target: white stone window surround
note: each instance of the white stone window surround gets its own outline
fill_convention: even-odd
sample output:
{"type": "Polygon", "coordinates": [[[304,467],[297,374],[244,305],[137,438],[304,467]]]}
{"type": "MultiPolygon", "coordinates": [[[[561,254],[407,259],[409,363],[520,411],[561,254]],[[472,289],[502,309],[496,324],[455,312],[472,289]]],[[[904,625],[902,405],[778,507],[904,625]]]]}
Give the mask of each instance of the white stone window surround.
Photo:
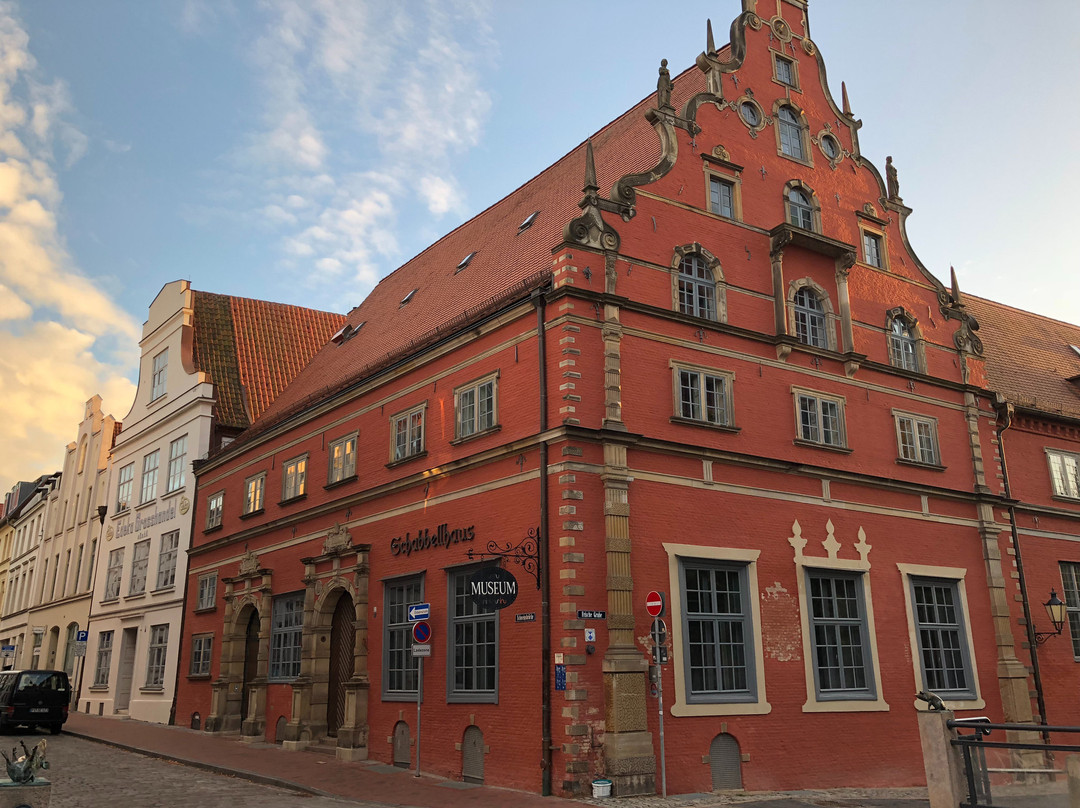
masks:
{"type": "Polygon", "coordinates": [[[760,551],[749,549],[664,543],[663,547],[668,556],[669,590],[671,594],[669,635],[672,641],[672,659],[674,671],[675,701],[670,707],[672,716],[762,715],[770,713],[772,709],[766,698],[763,651],[757,566],[760,551]],[[675,616],[681,621],[682,602],[679,559],[743,563],[747,566],[748,595],[753,631],[751,641],[756,661],[755,668],[757,701],[752,702],[727,702],[687,703],[686,674],[683,656],[681,622],[677,622],[675,616]]]}
{"type": "MultiPolygon", "coordinates": [[[[975,647],[972,634],[969,605],[966,590],[966,568],[959,568],[910,564],[897,562],[897,566],[902,578],[904,596],[914,677],[919,689],[923,689],[923,677],[917,632],[913,611],[911,588],[911,578],[937,578],[955,582],[964,619],[964,638],[966,642],[976,698],[960,700],[945,699],[946,710],[975,710],[984,708],[986,703],[982,696],[977,661],[974,651],[975,647]]],[[[913,707],[920,711],[929,710],[929,704],[914,698],[913,707]]]]}

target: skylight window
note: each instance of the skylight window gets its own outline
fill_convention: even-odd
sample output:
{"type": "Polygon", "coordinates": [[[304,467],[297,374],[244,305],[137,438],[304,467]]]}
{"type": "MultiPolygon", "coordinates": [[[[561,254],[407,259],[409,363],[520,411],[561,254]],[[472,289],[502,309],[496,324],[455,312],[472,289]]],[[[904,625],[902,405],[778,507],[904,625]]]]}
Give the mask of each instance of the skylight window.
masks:
{"type": "Polygon", "coordinates": [[[331,342],[340,345],[350,336],[351,331],[351,327],[349,324],[345,324],[342,328],[337,331],[331,338],[331,342]]]}
{"type": "Polygon", "coordinates": [[[477,251],[473,251],[468,254],[457,266],[455,270],[455,274],[461,271],[467,267],[473,259],[477,253],[477,251]]]}
{"type": "Polygon", "coordinates": [[[1080,348],[1076,345],[1071,345],[1070,343],[1070,347],[1079,357],[1080,355],[1080,348]]]}
{"type": "Polygon", "coordinates": [[[407,294],[402,300],[399,305],[400,307],[404,306],[409,303],[415,294],[419,290],[415,288],[407,294]]]}
{"type": "Polygon", "coordinates": [[[531,214],[520,224],[517,232],[519,234],[529,228],[534,222],[539,214],[540,211],[536,211],[531,214]]]}

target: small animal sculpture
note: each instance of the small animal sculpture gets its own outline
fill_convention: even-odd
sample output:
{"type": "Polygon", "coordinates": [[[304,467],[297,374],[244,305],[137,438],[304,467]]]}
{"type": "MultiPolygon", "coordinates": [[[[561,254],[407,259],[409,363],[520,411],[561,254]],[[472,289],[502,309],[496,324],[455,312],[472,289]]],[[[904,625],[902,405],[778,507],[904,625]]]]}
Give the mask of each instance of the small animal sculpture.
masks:
{"type": "Polygon", "coordinates": [[[12,782],[22,784],[33,783],[36,770],[50,768],[45,756],[47,744],[43,738],[32,749],[28,749],[24,741],[20,741],[24,754],[19,757],[17,748],[13,747],[10,759],[1,749],[0,754],[4,758],[8,776],[12,782]]]}
{"type": "Polygon", "coordinates": [[[944,711],[946,708],[945,704],[939,696],[931,692],[923,690],[916,694],[916,698],[927,703],[930,711],[944,711]]]}

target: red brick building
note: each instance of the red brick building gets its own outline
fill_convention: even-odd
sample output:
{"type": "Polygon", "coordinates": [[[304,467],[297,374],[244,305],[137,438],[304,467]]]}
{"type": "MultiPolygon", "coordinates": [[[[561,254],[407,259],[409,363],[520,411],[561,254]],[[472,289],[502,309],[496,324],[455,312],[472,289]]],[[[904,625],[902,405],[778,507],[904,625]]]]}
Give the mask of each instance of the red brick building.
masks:
{"type": "Polygon", "coordinates": [[[975,326],[953,281],[948,289],[923,266],[907,242],[905,207],[890,163],[884,176],[860,153],[857,118],[831,95],[801,0],[746,0],[725,48],[707,47],[674,81],[663,63],[656,92],[530,181],[385,278],[295,381],[239,440],[200,466],[176,721],[302,747],[333,743],[341,756],[415,765],[417,660],[412,657],[408,604],[431,603],[431,656],[425,660],[420,767],[437,774],[560,794],[578,793],[600,774],[613,780],[616,794],[653,793],[659,778],[659,727],[646,653],[645,593],[666,592],[671,661],[662,668],[669,790],[920,784],[923,772],[915,714],[918,690],[936,691],[955,709],[1030,721],[1028,671],[1011,624],[1012,584],[1002,563],[993,407],[975,326]],[[495,564],[515,576],[516,601],[485,611],[468,595],[478,570],[495,564]]]}

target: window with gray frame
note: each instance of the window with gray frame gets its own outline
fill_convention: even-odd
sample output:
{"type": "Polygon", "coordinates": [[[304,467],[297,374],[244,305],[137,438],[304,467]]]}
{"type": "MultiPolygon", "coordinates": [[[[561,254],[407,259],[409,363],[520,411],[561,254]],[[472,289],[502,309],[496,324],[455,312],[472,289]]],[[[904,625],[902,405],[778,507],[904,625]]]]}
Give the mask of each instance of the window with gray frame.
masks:
{"type": "Polygon", "coordinates": [[[871,266],[879,268],[883,268],[882,241],[880,236],[875,234],[863,231],[864,262],[871,266]]]}
{"type": "Polygon", "coordinates": [[[679,266],[679,293],[680,311],[684,314],[712,320],[716,320],[716,283],[712,272],[700,255],[692,254],[683,257],[679,266]]]}
{"type": "Polygon", "coordinates": [[[822,397],[806,393],[798,393],[797,398],[799,425],[799,436],[801,440],[826,446],[845,447],[844,411],[841,400],[822,397]]]}
{"type": "Polygon", "coordinates": [[[153,357],[152,370],[152,381],[151,402],[165,394],[167,387],[168,353],[168,348],[153,357]]]}
{"type": "Polygon", "coordinates": [[[423,602],[422,580],[419,576],[387,582],[384,586],[384,611],[383,698],[414,698],[417,691],[418,662],[411,653],[411,624],[408,618],[408,605],[423,602]]]}
{"type": "Polygon", "coordinates": [[[795,335],[799,342],[816,348],[828,348],[826,325],[826,313],[820,296],[811,288],[804,286],[796,291],[793,301],[793,306],[795,325],[795,335]]]}
{"type": "Polygon", "coordinates": [[[209,675],[213,637],[210,635],[197,635],[192,638],[192,645],[190,675],[195,676],[200,676],[209,675]]]}
{"type": "Polygon", "coordinates": [[[300,675],[303,623],[304,592],[273,597],[270,649],[269,679],[277,681],[294,679],[300,675]]]}
{"type": "Polygon", "coordinates": [[[217,573],[208,573],[200,576],[198,580],[197,603],[196,610],[210,609],[214,608],[216,604],[216,595],[217,573]]]}
{"type": "Polygon", "coordinates": [[[682,618],[683,648],[688,702],[751,702],[757,699],[751,606],[746,564],[714,563],[702,560],[680,559],[680,582],[684,607],[682,618]]]}
{"type": "Polygon", "coordinates": [[[910,371],[918,371],[918,363],[915,338],[909,325],[897,317],[892,322],[889,336],[890,360],[892,365],[910,371]]]}
{"type": "Polygon", "coordinates": [[[94,687],[108,687],[111,662],[111,657],[114,632],[110,630],[99,632],[99,637],[94,678],[94,687]]]}
{"type": "Polygon", "coordinates": [[[449,635],[452,640],[452,649],[448,661],[448,701],[495,701],[497,697],[498,647],[498,611],[478,609],[469,594],[469,580],[477,568],[472,569],[450,572],[449,589],[451,600],[449,607],[450,620],[449,635]]]}
{"type": "Polygon", "coordinates": [[[150,550],[150,539],[133,544],[132,569],[129,584],[129,596],[145,592],[150,550]]]}
{"type": "Polygon", "coordinates": [[[156,450],[144,457],[142,469],[140,504],[146,503],[156,498],[157,492],[157,483],[160,451],[156,450]]]}
{"type": "Polygon", "coordinates": [[[819,699],[873,699],[875,695],[868,630],[865,611],[862,575],[819,569],[807,569],[810,627],[816,690],[819,699]]]}
{"type": "Polygon", "coordinates": [[[222,525],[223,503],[224,492],[222,491],[208,497],[207,502],[207,513],[205,529],[208,530],[222,525]]]}
{"type": "Polygon", "coordinates": [[[1080,563],[1063,561],[1059,563],[1061,575],[1064,598],[1067,608],[1067,614],[1074,658],[1080,662],[1080,563]]]}
{"type": "Polygon", "coordinates": [[[282,500],[287,501],[306,495],[306,475],[307,455],[289,460],[283,464],[282,475],[282,500]]]}
{"type": "Polygon", "coordinates": [[[185,484],[187,435],[184,435],[170,443],[168,468],[167,473],[167,492],[173,492],[182,489],[185,484]]]}
{"type": "Polygon", "coordinates": [[[118,513],[125,511],[131,506],[131,501],[133,485],[134,463],[130,463],[120,469],[118,475],[117,501],[116,508],[118,513]]]}
{"type": "Polygon", "coordinates": [[[167,656],[169,624],[151,626],[150,633],[149,650],[146,683],[147,688],[158,688],[163,687],[167,656]]]}
{"type": "Polygon", "coordinates": [[[356,452],[357,436],[353,435],[333,442],[329,445],[329,460],[328,485],[356,476],[356,452]]]}
{"type": "Polygon", "coordinates": [[[809,231],[813,231],[813,207],[807,194],[797,188],[792,188],[787,192],[788,212],[789,222],[793,225],[809,231]]]}
{"type": "Polygon", "coordinates": [[[393,460],[398,461],[422,454],[424,450],[424,424],[425,406],[423,405],[410,411],[393,416],[391,420],[393,439],[393,460]]]}
{"type": "Polygon", "coordinates": [[[786,106],[779,108],[778,117],[781,152],[785,155],[800,160],[806,160],[802,134],[803,130],[799,118],[792,108],[786,106]]]}
{"type": "Polygon", "coordinates": [[[495,424],[496,378],[489,378],[459,389],[456,394],[457,402],[457,438],[464,438],[493,428],[495,424]]]}
{"type": "Polygon", "coordinates": [[[923,687],[946,699],[974,698],[976,694],[957,581],[945,579],[912,577],[911,582],[912,600],[919,655],[923,678],[923,687]]]}
{"type": "Polygon", "coordinates": [[[789,86],[795,86],[796,84],[794,76],[795,70],[793,63],[789,60],[783,57],[775,56],[776,78],[782,83],[789,86]]]}
{"type": "Polygon", "coordinates": [[[175,580],[175,573],[179,540],[179,531],[173,531],[162,535],[161,540],[157,573],[156,588],[161,589],[174,586],[175,580]]]}
{"type": "Polygon", "coordinates": [[[245,480],[245,495],[244,514],[249,514],[262,511],[264,507],[264,494],[266,471],[245,480]]]}
{"type": "Polygon", "coordinates": [[[900,459],[910,462],[936,466],[940,462],[937,444],[936,421],[931,418],[924,418],[907,414],[895,414],[900,459]]]}
{"type": "Polygon", "coordinates": [[[731,420],[728,387],[729,380],[725,376],[710,374],[695,370],[678,368],[679,417],[717,425],[730,425],[731,420]]]}
{"type": "Polygon", "coordinates": [[[729,218],[734,218],[734,183],[710,176],[710,212],[729,218]]]}
{"type": "Polygon", "coordinates": [[[1060,451],[1048,450],[1047,454],[1051,477],[1052,491],[1055,496],[1074,498],[1080,498],[1080,455],[1060,451]]]}

